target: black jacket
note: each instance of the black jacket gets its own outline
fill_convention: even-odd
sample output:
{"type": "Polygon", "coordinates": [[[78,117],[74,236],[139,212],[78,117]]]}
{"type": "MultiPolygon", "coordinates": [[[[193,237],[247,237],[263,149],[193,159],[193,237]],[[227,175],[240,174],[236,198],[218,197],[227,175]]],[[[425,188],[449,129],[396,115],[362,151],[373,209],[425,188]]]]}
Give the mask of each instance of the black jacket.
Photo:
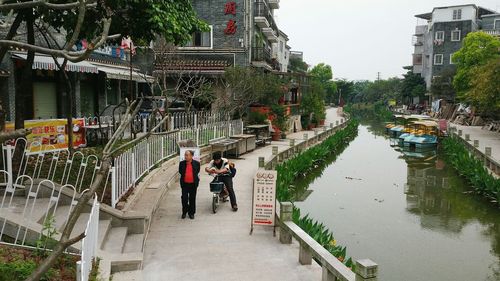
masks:
{"type": "MultiPolygon", "coordinates": [[[[199,174],[201,165],[199,161],[193,160],[192,163],[194,183],[195,187],[198,187],[199,183],[199,174]]],[[[184,177],[186,169],[186,161],[184,160],[179,163],[179,166],[180,180],[181,188],[184,184],[184,177]]]]}

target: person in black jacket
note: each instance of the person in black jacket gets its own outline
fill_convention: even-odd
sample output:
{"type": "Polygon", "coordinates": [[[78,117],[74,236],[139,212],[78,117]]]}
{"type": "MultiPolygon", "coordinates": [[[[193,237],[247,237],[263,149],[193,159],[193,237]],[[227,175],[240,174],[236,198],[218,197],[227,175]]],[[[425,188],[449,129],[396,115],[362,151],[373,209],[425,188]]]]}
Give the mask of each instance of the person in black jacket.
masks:
{"type": "Polygon", "coordinates": [[[193,219],[196,211],[196,195],[199,182],[200,162],[193,159],[194,151],[187,150],[184,155],[185,159],[179,163],[180,183],[182,191],[181,201],[182,203],[182,219],[185,219],[187,213],[191,219],[193,219]]]}

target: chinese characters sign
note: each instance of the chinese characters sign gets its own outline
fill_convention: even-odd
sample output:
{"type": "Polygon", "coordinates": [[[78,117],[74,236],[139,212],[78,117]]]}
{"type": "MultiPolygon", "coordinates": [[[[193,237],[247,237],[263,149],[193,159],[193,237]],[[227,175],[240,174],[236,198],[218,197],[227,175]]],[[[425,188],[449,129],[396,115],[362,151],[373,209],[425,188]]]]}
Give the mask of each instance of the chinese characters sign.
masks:
{"type": "MultiPolygon", "coordinates": [[[[28,143],[30,152],[51,151],[66,149],[68,148],[67,121],[66,119],[49,119],[45,120],[25,120],[25,128],[32,130],[32,133],[26,136],[28,143]]],[[[73,127],[69,129],[73,130],[73,143],[74,147],[84,146],[86,142],[85,138],[84,121],[83,119],[73,119],[73,127]]],[[[6,130],[9,131],[14,130],[14,124],[10,122],[6,124],[6,130]]]]}
{"type": "MultiPolygon", "coordinates": [[[[227,35],[233,35],[235,34],[237,29],[236,22],[234,19],[230,19],[227,23],[224,32],[227,35]]],[[[225,4],[224,13],[226,15],[231,15],[235,16],[236,14],[236,2],[232,1],[233,2],[228,2],[225,4]]]]}
{"type": "Polygon", "coordinates": [[[277,171],[271,171],[259,170],[256,174],[254,178],[253,200],[252,225],[261,225],[274,226],[275,222],[276,198],[276,189],[277,171]]]}

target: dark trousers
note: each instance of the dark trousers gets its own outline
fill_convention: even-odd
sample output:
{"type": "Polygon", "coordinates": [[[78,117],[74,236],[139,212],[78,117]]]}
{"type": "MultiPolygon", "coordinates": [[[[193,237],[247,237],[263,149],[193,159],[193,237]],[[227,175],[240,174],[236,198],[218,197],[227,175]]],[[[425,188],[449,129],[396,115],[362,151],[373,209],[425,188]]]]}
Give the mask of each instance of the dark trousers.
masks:
{"type": "Polygon", "coordinates": [[[196,211],[196,197],[197,189],[193,183],[183,183],[182,185],[181,183],[182,194],[181,198],[182,206],[182,210],[183,214],[189,213],[187,214],[191,215],[194,215],[196,211]]]}
{"type": "Polygon", "coordinates": [[[237,205],[235,193],[233,187],[232,177],[230,176],[221,176],[217,179],[222,182],[223,182],[228,191],[230,199],[231,205],[232,206],[233,206],[237,205]]]}

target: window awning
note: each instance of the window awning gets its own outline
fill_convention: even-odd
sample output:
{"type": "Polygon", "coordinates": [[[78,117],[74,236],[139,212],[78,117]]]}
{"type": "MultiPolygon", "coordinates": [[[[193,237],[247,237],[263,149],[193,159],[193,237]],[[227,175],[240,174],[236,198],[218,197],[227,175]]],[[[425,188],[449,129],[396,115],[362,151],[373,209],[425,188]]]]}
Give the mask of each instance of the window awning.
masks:
{"type": "Polygon", "coordinates": [[[132,78],[130,74],[130,70],[129,68],[121,67],[116,67],[108,65],[106,66],[102,65],[98,64],[100,65],[95,65],[99,71],[106,73],[107,78],[111,79],[124,80],[130,80],[131,77],[134,82],[135,81],[144,83],[148,83],[154,82],[154,77],[132,70],[132,78]]]}
{"type": "MultiPolygon", "coordinates": [[[[35,55],[34,61],[31,69],[58,71],[58,68],[54,61],[53,57],[40,55],[35,55]]],[[[89,73],[98,73],[98,68],[95,66],[85,61],[77,62],[76,63],[68,61],[65,67],[66,71],[74,72],[89,73]]],[[[27,59],[27,54],[13,54],[13,58],[25,60],[27,59]]],[[[63,58],[57,58],[58,63],[61,65],[63,64],[64,60],[63,58]]]]}

